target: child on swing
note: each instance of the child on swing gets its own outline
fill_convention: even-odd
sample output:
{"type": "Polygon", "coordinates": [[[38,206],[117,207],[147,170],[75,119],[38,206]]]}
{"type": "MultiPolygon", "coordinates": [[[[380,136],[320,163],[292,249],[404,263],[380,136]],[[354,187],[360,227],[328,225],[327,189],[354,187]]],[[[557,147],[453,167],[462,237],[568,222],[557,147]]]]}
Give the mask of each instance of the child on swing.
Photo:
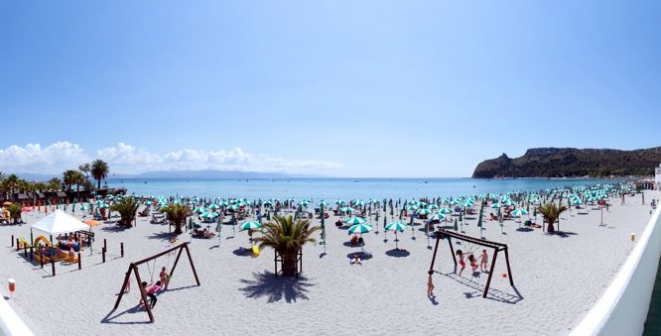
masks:
{"type": "Polygon", "coordinates": [[[167,267],[163,266],[159,276],[160,276],[160,282],[161,282],[163,286],[163,290],[167,290],[168,284],[170,279],[170,275],[167,273],[166,268],[167,267]]]}

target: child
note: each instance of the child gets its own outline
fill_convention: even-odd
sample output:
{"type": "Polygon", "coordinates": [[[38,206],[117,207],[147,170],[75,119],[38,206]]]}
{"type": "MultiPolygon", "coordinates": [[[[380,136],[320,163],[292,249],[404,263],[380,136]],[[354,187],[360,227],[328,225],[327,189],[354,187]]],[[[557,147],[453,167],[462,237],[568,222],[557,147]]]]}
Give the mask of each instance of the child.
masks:
{"type": "Polygon", "coordinates": [[[427,292],[428,298],[433,298],[436,296],[433,294],[434,286],[432,279],[432,275],[433,271],[429,271],[428,282],[427,287],[428,285],[427,292]]]}
{"type": "MultiPolygon", "coordinates": [[[[142,289],[144,292],[148,292],[148,283],[145,281],[144,280],[141,284],[142,289]]],[[[138,305],[138,308],[142,307],[144,303],[142,299],[143,298],[141,298],[138,305]]]]}
{"type": "Polygon", "coordinates": [[[167,267],[163,266],[159,276],[160,276],[160,280],[163,285],[163,290],[167,290],[168,285],[170,277],[170,275],[166,272],[166,268],[167,267]]]}
{"type": "Polygon", "coordinates": [[[149,303],[151,308],[153,309],[157,301],[157,297],[156,297],[155,293],[161,290],[161,282],[157,280],[156,284],[150,287],[147,292],[147,296],[149,297],[150,301],[149,303]]]}
{"type": "Polygon", "coordinates": [[[488,256],[486,250],[483,250],[481,255],[479,259],[480,259],[480,265],[481,271],[486,272],[487,272],[488,264],[488,256]]]}
{"type": "Polygon", "coordinates": [[[458,249],[456,252],[456,254],[459,258],[459,263],[461,267],[460,271],[459,272],[459,276],[461,276],[461,274],[465,268],[466,264],[464,259],[464,255],[462,250],[458,249]]]}
{"type": "Polygon", "coordinates": [[[477,269],[478,265],[476,260],[473,254],[468,254],[468,255],[467,259],[469,260],[473,273],[477,269]]]}

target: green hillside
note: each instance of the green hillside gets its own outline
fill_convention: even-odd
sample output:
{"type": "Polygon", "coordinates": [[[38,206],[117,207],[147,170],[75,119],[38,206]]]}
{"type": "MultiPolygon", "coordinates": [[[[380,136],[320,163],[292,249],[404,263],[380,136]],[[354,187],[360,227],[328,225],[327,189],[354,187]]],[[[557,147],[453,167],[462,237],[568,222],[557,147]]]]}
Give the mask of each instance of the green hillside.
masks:
{"type": "Polygon", "coordinates": [[[585,177],[632,176],[654,175],[654,168],[659,166],[661,162],[661,147],[654,148],[628,151],[608,149],[543,148],[528,149],[524,155],[518,158],[509,158],[505,153],[497,158],[484,161],[478,164],[473,173],[473,178],[526,177],[585,177]]]}

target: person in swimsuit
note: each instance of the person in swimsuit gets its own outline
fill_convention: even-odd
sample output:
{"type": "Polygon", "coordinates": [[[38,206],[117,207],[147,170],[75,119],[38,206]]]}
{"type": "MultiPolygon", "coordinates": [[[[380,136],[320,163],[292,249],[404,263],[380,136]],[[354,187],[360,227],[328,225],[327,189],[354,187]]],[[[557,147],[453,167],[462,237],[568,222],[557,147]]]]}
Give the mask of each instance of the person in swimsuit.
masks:
{"type": "Polygon", "coordinates": [[[481,271],[486,272],[487,272],[488,264],[488,256],[485,248],[482,252],[481,256],[479,258],[481,271]]]}
{"type": "Polygon", "coordinates": [[[474,254],[468,254],[467,259],[469,260],[473,273],[477,269],[478,265],[476,259],[473,255],[474,254]]]}
{"type": "Polygon", "coordinates": [[[428,281],[427,288],[427,292],[428,298],[434,298],[435,296],[433,292],[434,288],[434,285],[432,279],[432,275],[433,271],[429,271],[428,281]]]}
{"type": "Polygon", "coordinates": [[[455,254],[459,257],[459,263],[461,267],[461,268],[459,272],[459,276],[461,276],[461,274],[465,268],[466,266],[465,260],[464,259],[464,255],[462,250],[458,249],[455,254]]]}
{"type": "Polygon", "coordinates": [[[159,276],[163,287],[163,290],[167,290],[168,285],[170,277],[171,276],[167,273],[166,268],[167,267],[163,266],[159,276]]]}

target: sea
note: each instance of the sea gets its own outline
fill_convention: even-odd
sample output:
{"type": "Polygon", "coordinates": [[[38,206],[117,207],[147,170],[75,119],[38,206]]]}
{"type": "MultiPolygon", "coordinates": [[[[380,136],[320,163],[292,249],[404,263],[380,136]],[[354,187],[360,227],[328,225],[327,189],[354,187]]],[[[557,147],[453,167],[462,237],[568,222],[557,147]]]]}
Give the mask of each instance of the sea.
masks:
{"type": "Polygon", "coordinates": [[[214,198],[218,197],[226,198],[266,199],[277,198],[282,199],[293,198],[298,200],[308,198],[316,201],[323,200],[330,201],[338,199],[361,199],[365,201],[372,199],[404,199],[428,197],[453,197],[494,193],[498,194],[522,191],[538,191],[558,188],[622,183],[624,179],[533,179],[529,178],[507,179],[438,178],[305,178],[273,179],[217,179],[153,178],[143,179],[131,178],[129,179],[109,179],[107,183],[109,188],[126,188],[129,194],[158,197],[162,196],[214,198]]]}

